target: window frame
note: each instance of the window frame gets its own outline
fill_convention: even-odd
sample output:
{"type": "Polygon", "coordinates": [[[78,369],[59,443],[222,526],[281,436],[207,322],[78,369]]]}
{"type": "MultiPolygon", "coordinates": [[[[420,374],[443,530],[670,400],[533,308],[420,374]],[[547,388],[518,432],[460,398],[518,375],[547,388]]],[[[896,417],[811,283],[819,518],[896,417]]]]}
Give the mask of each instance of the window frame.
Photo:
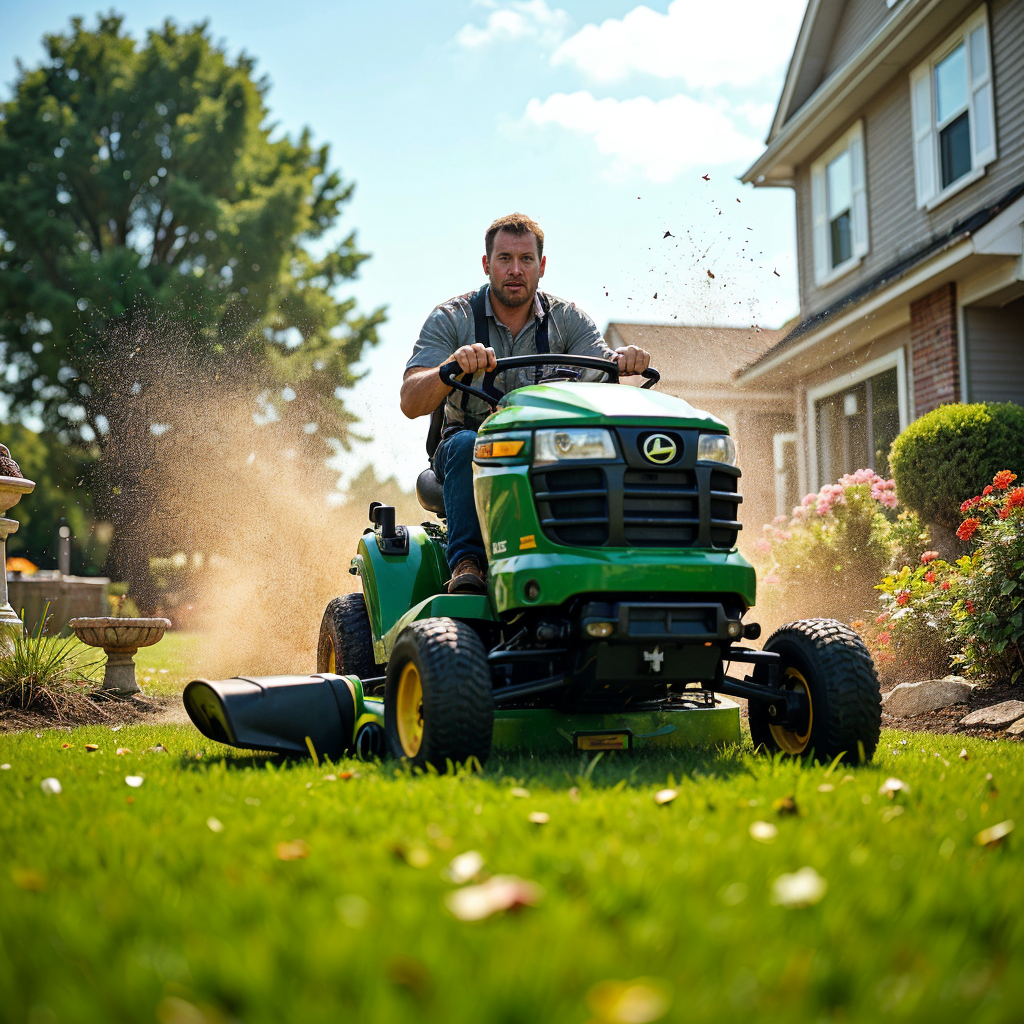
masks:
{"type": "Polygon", "coordinates": [[[863,119],[859,119],[830,147],[811,164],[812,243],[815,284],[819,287],[827,286],[859,266],[870,249],[867,196],[866,166],[863,119]],[[831,266],[832,253],[827,188],[827,167],[848,151],[850,159],[850,180],[851,256],[838,265],[831,266]]]}
{"type": "MultiPolygon", "coordinates": [[[[911,122],[917,208],[931,211],[985,175],[987,168],[998,156],[997,133],[994,102],[991,33],[986,4],[978,8],[923,61],[910,72],[911,122]],[[941,155],[935,79],[935,68],[961,45],[965,48],[967,108],[969,122],[971,169],[944,188],[941,184],[941,155]],[[984,29],[985,72],[976,76],[970,38],[977,29],[984,29]],[[987,118],[991,137],[987,148],[979,149],[977,134],[978,125],[987,118]]],[[[951,115],[944,127],[955,118],[951,115]]]]}
{"type": "Polygon", "coordinates": [[[807,389],[806,393],[808,454],[808,478],[811,484],[810,490],[815,493],[820,489],[817,436],[816,403],[824,398],[846,390],[870,378],[895,368],[897,372],[897,384],[900,431],[904,431],[910,422],[909,394],[907,376],[906,350],[903,345],[889,353],[872,360],[823,384],[807,389]]]}

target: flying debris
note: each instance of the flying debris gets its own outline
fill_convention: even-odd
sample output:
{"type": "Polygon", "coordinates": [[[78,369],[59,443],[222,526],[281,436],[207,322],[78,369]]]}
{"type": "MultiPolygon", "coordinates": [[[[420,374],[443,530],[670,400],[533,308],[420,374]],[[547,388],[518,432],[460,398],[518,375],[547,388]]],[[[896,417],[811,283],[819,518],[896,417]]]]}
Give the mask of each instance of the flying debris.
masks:
{"type": "Polygon", "coordinates": [[[781,276],[777,270],[778,269],[773,269],[773,274],[778,277],[782,277],[781,276]]]}
{"type": "Polygon", "coordinates": [[[663,239],[666,238],[671,237],[675,237],[670,231],[666,230],[663,235],[663,239]]]}
{"type": "Polygon", "coordinates": [[[708,269],[707,271],[707,275],[711,280],[715,279],[715,275],[712,273],[710,269],[708,269]]]}
{"type": "Polygon", "coordinates": [[[703,175],[702,176],[703,180],[707,181],[711,180],[709,174],[705,174],[703,175]]]}

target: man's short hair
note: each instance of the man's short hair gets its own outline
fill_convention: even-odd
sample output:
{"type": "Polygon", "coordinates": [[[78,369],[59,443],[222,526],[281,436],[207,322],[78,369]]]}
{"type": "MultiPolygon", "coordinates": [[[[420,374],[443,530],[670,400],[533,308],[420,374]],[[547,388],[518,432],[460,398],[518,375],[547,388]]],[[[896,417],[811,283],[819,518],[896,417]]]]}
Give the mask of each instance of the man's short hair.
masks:
{"type": "Polygon", "coordinates": [[[537,223],[522,213],[514,213],[496,219],[488,229],[485,235],[485,251],[488,259],[492,258],[494,240],[498,232],[503,230],[517,236],[533,234],[537,241],[538,259],[543,257],[544,233],[537,223]]]}

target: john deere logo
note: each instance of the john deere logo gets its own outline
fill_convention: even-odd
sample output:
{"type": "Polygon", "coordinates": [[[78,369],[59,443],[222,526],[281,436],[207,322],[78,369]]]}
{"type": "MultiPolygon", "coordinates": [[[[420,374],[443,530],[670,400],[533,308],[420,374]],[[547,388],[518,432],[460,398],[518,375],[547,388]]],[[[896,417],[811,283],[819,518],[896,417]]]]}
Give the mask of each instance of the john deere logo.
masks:
{"type": "Polygon", "coordinates": [[[663,434],[653,434],[644,441],[642,448],[643,454],[648,461],[658,465],[666,464],[674,460],[677,455],[677,444],[673,439],[663,434]]]}

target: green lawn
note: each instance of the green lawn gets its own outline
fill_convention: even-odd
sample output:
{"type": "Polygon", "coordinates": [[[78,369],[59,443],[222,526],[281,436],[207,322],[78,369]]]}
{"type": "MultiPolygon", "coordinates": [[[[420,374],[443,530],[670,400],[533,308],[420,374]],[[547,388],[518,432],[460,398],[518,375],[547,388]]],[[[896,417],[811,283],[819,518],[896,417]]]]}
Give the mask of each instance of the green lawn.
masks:
{"type": "Polygon", "coordinates": [[[1016,1021],[1024,1004],[1024,920],[1021,913],[1024,837],[1020,828],[998,847],[979,846],[976,833],[1011,818],[1024,824],[1024,749],[1020,745],[886,731],[874,766],[850,771],[772,762],[743,749],[680,761],[666,756],[608,755],[600,760],[493,758],[482,775],[411,777],[394,765],[280,763],[220,748],[186,727],[91,728],[0,736],[0,838],[0,1019],[5,1021],[194,1024],[221,1022],[525,1024],[646,1021],[660,1008],[602,1006],[593,986],[611,979],[651,978],[652,992],[671,995],[664,1021],[1016,1021]],[[483,855],[485,873],[519,875],[544,889],[538,905],[473,922],[457,919],[445,904],[456,885],[444,875],[451,858],[471,849],[483,855]],[[818,902],[801,908],[772,903],[777,879],[809,867],[828,885],[818,902]],[[778,829],[771,843],[752,839],[750,826],[760,820],[778,829]],[[910,787],[891,798],[878,792],[889,775],[910,787]],[[664,786],[679,793],[662,807],[653,797],[664,786]],[[42,791],[44,777],[60,779],[59,796],[42,791]],[[549,824],[530,824],[533,811],[549,814],[549,824]],[[127,775],[143,776],[139,789],[125,785],[127,775]]]}

